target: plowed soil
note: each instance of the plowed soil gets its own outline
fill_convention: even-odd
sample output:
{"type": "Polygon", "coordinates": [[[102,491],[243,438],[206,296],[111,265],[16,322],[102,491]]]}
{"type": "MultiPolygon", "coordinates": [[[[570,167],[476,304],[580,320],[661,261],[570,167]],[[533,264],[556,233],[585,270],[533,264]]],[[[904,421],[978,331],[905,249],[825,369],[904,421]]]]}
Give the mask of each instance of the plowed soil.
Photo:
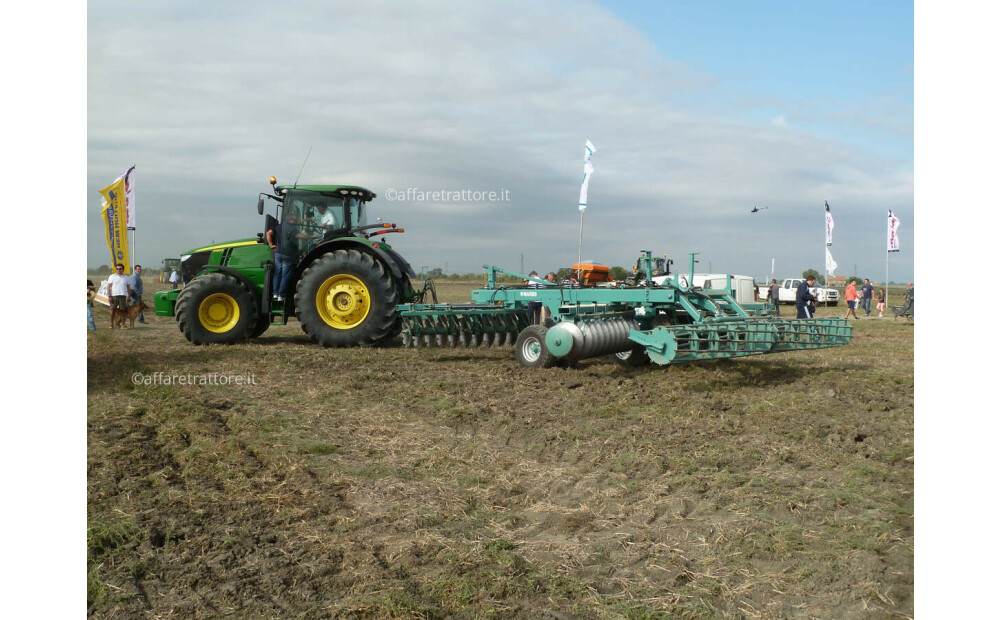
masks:
{"type": "MultiPolygon", "coordinates": [[[[673,367],[625,368],[605,358],[582,361],[574,368],[526,369],[518,366],[510,348],[412,350],[400,346],[334,350],[315,346],[294,321],[244,345],[195,347],[186,341],[171,319],[156,317],[132,330],[108,330],[106,309],[97,309],[99,331],[88,335],[88,614],[100,618],[329,617],[569,617],[792,618],[909,617],[913,615],[913,325],[887,318],[856,321],[853,341],[847,347],[673,367]]],[[[466,302],[470,286],[439,288],[446,299],[466,302]]]]}

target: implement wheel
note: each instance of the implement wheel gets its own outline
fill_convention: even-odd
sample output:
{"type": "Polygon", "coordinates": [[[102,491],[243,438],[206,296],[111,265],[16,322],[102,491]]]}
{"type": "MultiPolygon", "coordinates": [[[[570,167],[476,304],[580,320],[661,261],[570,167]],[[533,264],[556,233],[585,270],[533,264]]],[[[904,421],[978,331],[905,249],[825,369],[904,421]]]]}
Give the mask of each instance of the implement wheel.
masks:
{"type": "Polygon", "coordinates": [[[256,299],[243,283],[233,277],[220,273],[211,273],[195,278],[185,288],[183,294],[178,297],[176,308],[176,318],[180,330],[190,342],[197,344],[232,344],[249,338],[258,321],[258,311],[256,299]]]}
{"type": "Polygon", "coordinates": [[[632,348],[626,351],[617,353],[613,356],[616,362],[627,367],[639,367],[648,365],[650,360],[643,345],[635,344],[632,348]]]}
{"type": "Polygon", "coordinates": [[[303,329],[313,340],[325,347],[335,347],[371,344],[390,335],[398,327],[396,309],[398,291],[389,273],[369,255],[353,250],[338,250],[323,255],[305,270],[298,282],[295,295],[296,312],[303,329]]]}
{"type": "Polygon", "coordinates": [[[515,345],[515,355],[519,363],[523,366],[533,368],[546,368],[554,366],[557,360],[551,354],[545,344],[545,334],[548,328],[538,325],[532,325],[523,329],[518,336],[515,345]]]}

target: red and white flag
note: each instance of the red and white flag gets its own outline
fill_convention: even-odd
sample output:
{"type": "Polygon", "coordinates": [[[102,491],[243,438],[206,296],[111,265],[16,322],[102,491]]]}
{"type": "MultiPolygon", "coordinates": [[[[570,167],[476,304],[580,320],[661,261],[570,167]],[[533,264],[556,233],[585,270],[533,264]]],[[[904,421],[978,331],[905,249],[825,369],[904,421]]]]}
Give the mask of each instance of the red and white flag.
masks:
{"type": "Polygon", "coordinates": [[[834,227],[834,223],[828,202],[825,201],[826,219],[826,246],[832,246],[832,232],[834,227]]]}
{"type": "Polygon", "coordinates": [[[900,222],[899,218],[889,209],[888,214],[887,249],[887,252],[896,252],[900,251],[898,233],[898,229],[900,222]]]}

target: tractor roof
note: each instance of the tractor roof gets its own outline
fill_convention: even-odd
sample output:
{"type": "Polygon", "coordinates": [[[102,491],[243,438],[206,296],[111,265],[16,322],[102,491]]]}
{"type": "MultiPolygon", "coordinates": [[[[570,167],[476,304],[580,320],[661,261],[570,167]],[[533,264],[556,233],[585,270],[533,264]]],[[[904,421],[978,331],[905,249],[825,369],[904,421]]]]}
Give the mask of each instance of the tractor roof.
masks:
{"type": "Polygon", "coordinates": [[[363,187],[350,185],[303,185],[291,186],[284,185],[275,187],[278,191],[293,190],[291,189],[318,192],[326,194],[349,195],[353,195],[364,201],[370,201],[377,197],[375,193],[363,187]]]}

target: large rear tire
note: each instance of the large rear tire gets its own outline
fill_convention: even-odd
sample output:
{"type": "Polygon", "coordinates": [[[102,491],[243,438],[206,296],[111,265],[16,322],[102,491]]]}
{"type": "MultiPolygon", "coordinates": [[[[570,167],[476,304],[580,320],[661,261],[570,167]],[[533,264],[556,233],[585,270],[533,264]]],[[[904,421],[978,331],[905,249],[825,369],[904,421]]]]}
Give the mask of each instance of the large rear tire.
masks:
{"type": "Polygon", "coordinates": [[[397,325],[398,314],[396,310],[398,292],[391,276],[381,264],[368,255],[355,250],[338,250],[323,255],[306,268],[298,282],[295,295],[296,312],[303,329],[314,341],[325,347],[336,347],[372,344],[392,334],[397,325]]]}
{"type": "Polygon", "coordinates": [[[258,306],[255,297],[242,282],[231,276],[220,273],[210,273],[193,279],[178,298],[176,306],[176,319],[180,330],[190,342],[197,345],[206,344],[233,344],[247,339],[253,331],[258,321],[258,306]]]}

